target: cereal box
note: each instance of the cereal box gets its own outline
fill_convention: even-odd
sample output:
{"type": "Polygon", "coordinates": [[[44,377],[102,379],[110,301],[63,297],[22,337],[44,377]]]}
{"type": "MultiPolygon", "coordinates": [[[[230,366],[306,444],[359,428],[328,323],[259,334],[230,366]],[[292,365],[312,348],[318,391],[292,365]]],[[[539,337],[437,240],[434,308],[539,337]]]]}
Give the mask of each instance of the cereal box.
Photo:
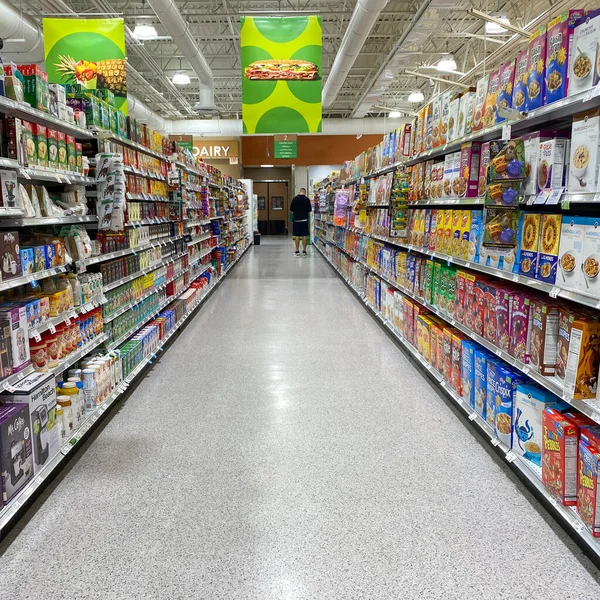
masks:
{"type": "Polygon", "coordinates": [[[561,287],[574,290],[585,289],[585,285],[583,279],[582,267],[584,259],[584,245],[586,226],[588,219],[583,217],[573,217],[569,215],[563,215],[562,220],[560,238],[558,267],[559,273],[556,279],[557,284],[561,287]]]}
{"type": "Polygon", "coordinates": [[[497,433],[497,437],[509,448],[511,448],[512,436],[512,412],[517,383],[522,381],[511,370],[505,367],[503,361],[494,357],[490,357],[487,362],[486,379],[486,422],[497,433]]]}
{"type": "Polygon", "coordinates": [[[481,236],[483,213],[481,210],[470,211],[470,220],[471,222],[470,227],[467,260],[478,264],[480,260],[479,251],[481,236]]]}
{"type": "Polygon", "coordinates": [[[582,289],[586,292],[598,297],[600,293],[600,220],[593,218],[586,218],[584,228],[584,236],[582,258],[582,270],[581,279],[583,284],[582,289]]]}
{"type": "Polygon", "coordinates": [[[547,283],[554,284],[556,279],[560,240],[561,226],[562,215],[558,214],[543,214],[541,221],[538,262],[536,274],[536,279],[547,283]]]}
{"type": "Polygon", "coordinates": [[[502,66],[499,73],[499,92],[497,100],[497,117],[496,122],[498,123],[504,121],[506,117],[504,117],[502,111],[513,107],[512,101],[513,95],[514,78],[515,68],[515,58],[502,66]]]}
{"type": "MultiPolygon", "coordinates": [[[[424,127],[425,139],[424,150],[429,150],[433,148],[433,103],[431,102],[425,106],[425,114],[424,127]]],[[[439,135],[439,127],[436,131],[437,131],[439,135]]]]}
{"type": "Polygon", "coordinates": [[[575,114],[573,121],[571,137],[571,145],[567,188],[569,193],[586,192],[590,193],[600,191],[600,109],[575,114]]]}
{"type": "Polygon", "coordinates": [[[440,300],[441,282],[442,264],[438,262],[435,262],[433,272],[433,302],[434,306],[439,306],[440,300]]]}
{"type": "Polygon", "coordinates": [[[489,282],[486,286],[484,294],[483,335],[490,342],[495,343],[496,339],[496,315],[495,311],[496,295],[496,286],[489,282]]]}
{"type": "Polygon", "coordinates": [[[535,277],[537,267],[541,217],[541,213],[523,213],[523,220],[522,233],[520,242],[519,261],[518,270],[519,274],[529,277],[535,277]]]}
{"type": "Polygon", "coordinates": [[[569,50],[569,73],[568,92],[569,96],[580,93],[597,85],[600,77],[600,69],[597,65],[600,61],[598,43],[600,36],[600,11],[596,10],[588,14],[577,21],[573,30],[572,43],[569,50]]]}
{"type": "Polygon", "coordinates": [[[520,292],[512,292],[509,297],[510,340],[509,353],[518,360],[525,363],[527,359],[526,353],[528,336],[528,329],[530,305],[530,300],[528,296],[520,292]]]}
{"type": "Polygon", "coordinates": [[[440,130],[440,145],[444,145],[447,141],[447,137],[449,126],[450,108],[453,92],[446,92],[441,94],[440,101],[440,112],[441,116],[440,121],[441,121],[440,130]]]}
{"type": "Polygon", "coordinates": [[[546,39],[546,88],[544,98],[544,104],[549,104],[566,97],[569,84],[568,77],[569,53],[574,31],[574,24],[585,14],[583,9],[566,11],[548,23],[546,39]]]}
{"type": "Polygon", "coordinates": [[[542,481],[547,490],[564,505],[577,505],[578,459],[578,427],[562,414],[552,408],[548,408],[543,411],[542,418],[543,433],[542,456],[542,481]]]}
{"type": "Polygon", "coordinates": [[[457,196],[470,198],[478,196],[478,184],[481,148],[481,143],[469,142],[462,144],[460,154],[460,170],[457,185],[457,196]]]}
{"type": "Polygon", "coordinates": [[[474,408],[478,415],[484,419],[486,418],[487,386],[487,364],[490,357],[489,353],[482,348],[477,346],[474,351],[474,408]]]}
{"type": "Polygon", "coordinates": [[[453,331],[452,336],[452,345],[451,349],[452,355],[452,360],[451,375],[449,381],[451,387],[460,395],[462,395],[462,343],[466,337],[457,331],[453,331]]]}
{"type": "Polygon", "coordinates": [[[447,289],[448,273],[450,269],[444,265],[441,265],[440,279],[439,298],[439,302],[438,306],[441,311],[446,312],[447,300],[447,289]]]}
{"type": "Polygon", "coordinates": [[[588,317],[581,317],[574,320],[571,325],[568,356],[565,372],[564,383],[565,392],[577,400],[596,398],[598,369],[600,362],[600,323],[588,317]]]}
{"type": "Polygon", "coordinates": [[[441,373],[445,381],[450,382],[452,371],[452,339],[453,329],[449,327],[444,327],[443,332],[443,358],[442,371],[441,373]]]}
{"type": "Polygon", "coordinates": [[[476,334],[483,335],[484,316],[485,296],[487,289],[487,283],[482,279],[479,278],[474,281],[473,292],[474,297],[472,299],[473,304],[472,308],[473,314],[473,319],[470,323],[471,328],[476,334]]]}
{"type": "Polygon", "coordinates": [[[537,131],[523,136],[525,157],[525,161],[529,166],[529,171],[524,186],[524,195],[533,195],[537,193],[537,176],[540,160],[540,147],[541,143],[553,138],[552,131],[537,131]]]}
{"type": "Polygon", "coordinates": [[[466,272],[459,270],[456,273],[456,282],[455,305],[454,317],[461,323],[465,323],[465,302],[466,280],[466,272]]]}
{"type": "Polygon", "coordinates": [[[458,136],[458,122],[460,111],[460,96],[453,94],[454,97],[451,99],[450,104],[448,119],[448,125],[447,142],[454,141],[458,136]]]}
{"type": "Polygon", "coordinates": [[[472,407],[474,407],[474,379],[475,375],[474,370],[474,354],[477,346],[475,342],[464,339],[462,340],[461,357],[462,362],[461,379],[461,395],[464,401],[468,403],[472,407]]]}
{"type": "Polygon", "coordinates": [[[528,57],[528,48],[518,54],[515,62],[514,83],[513,87],[512,106],[521,112],[527,111],[527,79],[528,57]]]}
{"type": "Polygon", "coordinates": [[[573,322],[577,319],[583,317],[580,311],[575,313],[569,308],[559,307],[557,353],[555,369],[555,376],[563,383],[565,378],[568,355],[570,340],[570,335],[573,322]]]}
{"type": "Polygon", "coordinates": [[[591,532],[594,537],[600,537],[600,499],[598,475],[600,460],[600,450],[594,446],[589,446],[582,440],[579,441],[579,449],[578,479],[577,502],[577,508],[580,518],[591,532]]]}
{"type": "Polygon", "coordinates": [[[460,187],[461,159],[461,152],[459,151],[451,154],[452,159],[452,176],[451,197],[459,197],[460,187]]]}
{"type": "Polygon", "coordinates": [[[456,137],[461,138],[472,133],[473,129],[473,110],[475,95],[475,88],[469,88],[464,91],[460,99],[460,104],[456,137]]]}
{"type": "Polygon", "coordinates": [[[529,362],[535,370],[542,374],[547,376],[554,375],[556,363],[559,327],[559,310],[557,306],[543,299],[533,299],[530,308],[530,313],[531,317],[530,321],[531,333],[530,356],[529,362]]]}
{"type": "Polygon", "coordinates": [[[483,120],[485,129],[492,126],[497,122],[497,105],[500,89],[500,69],[493,71],[489,74],[487,94],[486,96],[485,109],[483,120]]]}
{"type": "Polygon", "coordinates": [[[537,192],[547,189],[554,189],[564,187],[566,171],[567,161],[569,154],[569,140],[564,138],[555,138],[540,143],[539,156],[539,160],[537,172],[537,192]]]}
{"type": "Polygon", "coordinates": [[[490,143],[486,142],[481,145],[478,179],[478,187],[477,196],[480,197],[485,196],[487,183],[487,172],[491,157],[490,143]]]}
{"type": "Polygon", "coordinates": [[[443,180],[442,197],[445,198],[450,198],[452,195],[452,185],[454,172],[453,169],[454,168],[453,161],[453,154],[447,154],[444,158],[443,180]]]}
{"type": "Polygon", "coordinates": [[[527,83],[527,103],[528,111],[531,111],[542,106],[545,92],[545,69],[546,47],[546,26],[544,25],[531,34],[529,43],[528,54],[527,83]]]}
{"type": "Polygon", "coordinates": [[[464,309],[464,322],[471,324],[474,320],[477,307],[477,298],[475,294],[475,283],[476,279],[474,274],[470,272],[465,272],[465,286],[464,309]]]}
{"type": "Polygon", "coordinates": [[[450,254],[451,248],[451,243],[453,239],[453,210],[449,209],[444,210],[444,219],[443,242],[442,247],[437,250],[446,254],[450,254]]]}
{"type": "Polygon", "coordinates": [[[473,125],[472,129],[474,132],[479,131],[484,128],[484,116],[486,109],[486,100],[488,88],[488,84],[489,76],[486,75],[477,82],[476,90],[473,102],[473,125]]]}
{"type": "Polygon", "coordinates": [[[543,442],[543,435],[542,422],[544,410],[560,402],[558,398],[549,392],[533,384],[518,383],[515,398],[513,448],[514,452],[541,467],[541,453],[543,442]]]}
{"type": "Polygon", "coordinates": [[[454,256],[458,256],[459,250],[460,249],[462,234],[461,236],[462,216],[463,210],[454,209],[452,212],[452,239],[450,247],[447,252],[450,255],[454,256]]]}
{"type": "Polygon", "coordinates": [[[430,357],[432,366],[439,372],[441,371],[443,363],[443,327],[433,319],[430,329],[430,357]]]}
{"type": "Polygon", "coordinates": [[[453,317],[455,314],[455,304],[456,294],[457,276],[455,268],[448,268],[447,272],[446,289],[446,313],[453,317]]]}
{"type": "Polygon", "coordinates": [[[469,253],[469,246],[471,226],[472,210],[462,210],[461,229],[461,239],[459,247],[457,254],[458,257],[464,260],[467,260],[469,253]]]}
{"type": "Polygon", "coordinates": [[[509,351],[510,343],[510,303],[509,298],[510,290],[496,286],[495,291],[495,301],[494,305],[495,311],[496,335],[494,342],[499,348],[507,352],[509,351]]]}
{"type": "Polygon", "coordinates": [[[442,115],[442,95],[438,95],[433,99],[432,104],[431,118],[432,126],[432,148],[435,148],[441,145],[441,133],[442,121],[441,123],[442,115]]]}

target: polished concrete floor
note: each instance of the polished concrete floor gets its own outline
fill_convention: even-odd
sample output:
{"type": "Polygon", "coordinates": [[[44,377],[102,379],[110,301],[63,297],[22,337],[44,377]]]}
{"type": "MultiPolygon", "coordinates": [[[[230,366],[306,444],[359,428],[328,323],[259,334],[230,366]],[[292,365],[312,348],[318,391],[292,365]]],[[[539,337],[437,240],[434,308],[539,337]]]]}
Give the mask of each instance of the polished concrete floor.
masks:
{"type": "Polygon", "coordinates": [[[311,248],[309,258],[294,258],[290,240],[263,239],[263,245],[251,249],[126,402],[47,495],[43,496],[0,548],[0,599],[121,599],[358,600],[427,599],[588,600],[600,598],[597,572],[496,458],[492,457],[355,299],[322,258],[311,248]]]}

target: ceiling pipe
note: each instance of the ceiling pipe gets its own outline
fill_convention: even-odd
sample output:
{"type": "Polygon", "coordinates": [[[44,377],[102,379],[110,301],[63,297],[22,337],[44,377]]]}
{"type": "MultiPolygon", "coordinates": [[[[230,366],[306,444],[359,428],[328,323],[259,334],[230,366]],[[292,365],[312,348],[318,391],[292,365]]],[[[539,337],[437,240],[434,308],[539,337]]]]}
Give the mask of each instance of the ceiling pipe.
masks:
{"type": "Polygon", "coordinates": [[[38,24],[30,17],[5,0],[0,0],[0,38],[4,40],[4,47],[2,53],[3,58],[8,61],[29,62],[39,62],[44,60],[42,31],[38,24]]]}
{"type": "Polygon", "coordinates": [[[331,106],[337,97],[346,79],[372,28],[388,0],[358,0],[330,71],[322,93],[322,101],[323,107],[327,108],[331,106]]]}
{"type": "Polygon", "coordinates": [[[127,101],[128,105],[128,112],[130,116],[145,124],[146,124],[156,131],[164,133],[170,129],[170,125],[168,121],[159,115],[138,99],[132,95],[128,95],[127,101]]]}
{"type": "Polygon", "coordinates": [[[216,111],[214,100],[214,80],[212,70],[197,45],[194,37],[187,24],[184,20],[177,6],[173,0],[148,0],[148,3],[152,8],[169,34],[200,80],[202,86],[200,100],[198,108],[207,111],[216,111]]]}

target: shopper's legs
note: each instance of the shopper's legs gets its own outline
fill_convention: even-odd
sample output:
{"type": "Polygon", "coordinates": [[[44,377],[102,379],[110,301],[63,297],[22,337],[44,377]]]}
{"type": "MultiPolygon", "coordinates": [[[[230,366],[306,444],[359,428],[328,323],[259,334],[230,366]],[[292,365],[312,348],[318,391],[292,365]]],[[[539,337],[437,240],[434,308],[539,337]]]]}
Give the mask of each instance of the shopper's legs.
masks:
{"type": "Polygon", "coordinates": [[[295,236],[295,251],[298,252],[299,252],[300,238],[299,236],[295,236]]]}
{"type": "Polygon", "coordinates": [[[307,244],[307,238],[308,237],[304,236],[302,238],[303,247],[303,251],[306,252],[307,244]]]}

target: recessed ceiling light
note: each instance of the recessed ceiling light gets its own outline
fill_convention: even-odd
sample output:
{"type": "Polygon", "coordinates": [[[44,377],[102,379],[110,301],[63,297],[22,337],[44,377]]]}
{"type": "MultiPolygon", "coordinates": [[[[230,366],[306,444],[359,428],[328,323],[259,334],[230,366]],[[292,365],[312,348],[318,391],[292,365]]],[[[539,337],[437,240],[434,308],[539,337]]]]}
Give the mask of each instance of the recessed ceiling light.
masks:
{"type": "MultiPolygon", "coordinates": [[[[499,34],[504,33],[508,30],[497,23],[489,21],[485,23],[485,32],[489,34],[499,34]]],[[[502,16],[498,16],[500,17],[495,17],[500,21],[504,23],[510,24],[509,18],[502,16]]]]}
{"type": "Polygon", "coordinates": [[[157,38],[157,32],[155,28],[152,24],[142,23],[136,24],[134,29],[133,34],[138,40],[152,40],[157,38]]]}
{"type": "Polygon", "coordinates": [[[415,103],[423,102],[424,101],[424,97],[423,93],[419,90],[410,93],[408,97],[408,102],[415,103]]]}
{"type": "Polygon", "coordinates": [[[265,168],[271,168],[275,166],[271,164],[263,164],[261,165],[260,166],[260,167],[265,168]]]}
{"type": "Polygon", "coordinates": [[[456,63],[452,54],[447,54],[442,57],[436,66],[438,71],[456,71],[457,67],[456,63]]]}
{"type": "Polygon", "coordinates": [[[174,84],[179,85],[186,85],[190,83],[190,79],[189,75],[185,72],[184,71],[180,71],[175,73],[172,80],[174,84]]]}
{"type": "Polygon", "coordinates": [[[388,117],[392,119],[399,118],[402,116],[402,113],[398,111],[391,111],[388,113],[388,117]]]}

